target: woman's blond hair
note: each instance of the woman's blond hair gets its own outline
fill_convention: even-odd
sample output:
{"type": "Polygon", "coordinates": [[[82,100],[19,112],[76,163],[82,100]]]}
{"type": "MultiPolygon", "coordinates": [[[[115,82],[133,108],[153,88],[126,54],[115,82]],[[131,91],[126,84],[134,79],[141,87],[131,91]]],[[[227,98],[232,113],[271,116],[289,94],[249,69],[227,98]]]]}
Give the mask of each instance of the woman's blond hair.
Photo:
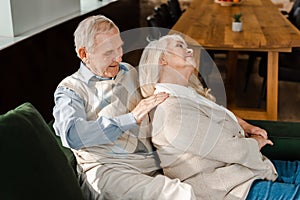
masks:
{"type": "MultiPolygon", "coordinates": [[[[171,34],[173,35],[168,35],[164,36],[157,40],[151,42],[147,45],[143,51],[139,64],[139,78],[142,96],[146,98],[153,95],[155,88],[155,84],[159,82],[159,77],[160,67],[159,65],[161,57],[166,50],[168,45],[170,41],[174,40],[186,43],[180,35],[176,34],[171,34]]],[[[204,88],[200,81],[194,72],[189,79],[189,86],[195,89],[196,92],[205,97],[215,102],[215,97],[210,93],[210,89],[204,88]]]]}

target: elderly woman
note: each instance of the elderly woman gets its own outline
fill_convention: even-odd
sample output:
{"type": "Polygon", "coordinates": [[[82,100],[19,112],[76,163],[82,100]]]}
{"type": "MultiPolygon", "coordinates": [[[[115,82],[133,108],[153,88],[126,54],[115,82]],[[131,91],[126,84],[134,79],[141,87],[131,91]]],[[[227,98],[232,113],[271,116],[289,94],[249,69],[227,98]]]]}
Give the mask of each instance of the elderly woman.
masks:
{"type": "Polygon", "coordinates": [[[161,161],[160,165],[166,175],[172,178],[178,178],[182,181],[191,184],[198,199],[300,199],[299,181],[300,183],[299,162],[271,161],[260,153],[260,149],[268,144],[274,144],[268,138],[266,131],[258,127],[252,125],[237,117],[227,109],[215,103],[213,97],[208,90],[204,89],[194,73],[196,64],[192,50],[188,48],[186,42],[178,35],[167,35],[157,41],[153,41],[144,49],[139,66],[140,83],[143,96],[147,97],[160,92],[169,93],[169,98],[157,107],[152,113],[152,140],[156,148],[161,161]]]}

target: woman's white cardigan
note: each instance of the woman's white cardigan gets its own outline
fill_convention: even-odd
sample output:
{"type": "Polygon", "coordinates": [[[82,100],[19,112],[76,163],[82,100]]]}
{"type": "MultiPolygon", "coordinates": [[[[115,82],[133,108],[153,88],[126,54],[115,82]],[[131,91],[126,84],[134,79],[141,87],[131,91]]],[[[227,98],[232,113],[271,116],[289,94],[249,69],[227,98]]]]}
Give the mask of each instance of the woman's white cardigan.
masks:
{"type": "Polygon", "coordinates": [[[244,132],[238,123],[233,113],[196,93],[193,89],[178,85],[177,84],[156,84],[156,93],[161,92],[166,92],[170,94],[170,97],[156,108],[152,113],[152,140],[157,150],[161,161],[161,165],[166,175],[172,178],[178,177],[181,181],[191,184],[198,199],[245,199],[254,180],[259,179],[275,180],[277,177],[277,173],[271,161],[261,154],[256,140],[244,137],[244,132]]]}

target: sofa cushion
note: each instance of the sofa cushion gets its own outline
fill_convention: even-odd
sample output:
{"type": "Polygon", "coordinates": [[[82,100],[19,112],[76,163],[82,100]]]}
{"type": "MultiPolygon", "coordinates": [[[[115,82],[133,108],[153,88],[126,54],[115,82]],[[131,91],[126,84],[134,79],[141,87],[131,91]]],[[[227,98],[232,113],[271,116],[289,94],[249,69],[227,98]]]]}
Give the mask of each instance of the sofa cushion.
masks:
{"type": "Polygon", "coordinates": [[[1,172],[0,199],[52,199],[70,199],[74,200],[79,199],[84,199],[76,177],[72,168],[64,154],[57,143],[47,124],[37,110],[29,103],[25,103],[14,109],[0,116],[0,145],[1,161],[0,170],[1,172]]]}

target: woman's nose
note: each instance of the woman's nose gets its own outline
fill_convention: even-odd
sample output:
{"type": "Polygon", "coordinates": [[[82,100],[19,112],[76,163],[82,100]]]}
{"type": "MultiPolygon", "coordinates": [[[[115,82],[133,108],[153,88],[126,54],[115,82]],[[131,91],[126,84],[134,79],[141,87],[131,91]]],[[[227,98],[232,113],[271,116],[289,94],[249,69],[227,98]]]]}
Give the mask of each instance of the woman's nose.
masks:
{"type": "Polygon", "coordinates": [[[188,47],[187,52],[188,54],[193,55],[193,49],[189,49],[188,47]]]}

